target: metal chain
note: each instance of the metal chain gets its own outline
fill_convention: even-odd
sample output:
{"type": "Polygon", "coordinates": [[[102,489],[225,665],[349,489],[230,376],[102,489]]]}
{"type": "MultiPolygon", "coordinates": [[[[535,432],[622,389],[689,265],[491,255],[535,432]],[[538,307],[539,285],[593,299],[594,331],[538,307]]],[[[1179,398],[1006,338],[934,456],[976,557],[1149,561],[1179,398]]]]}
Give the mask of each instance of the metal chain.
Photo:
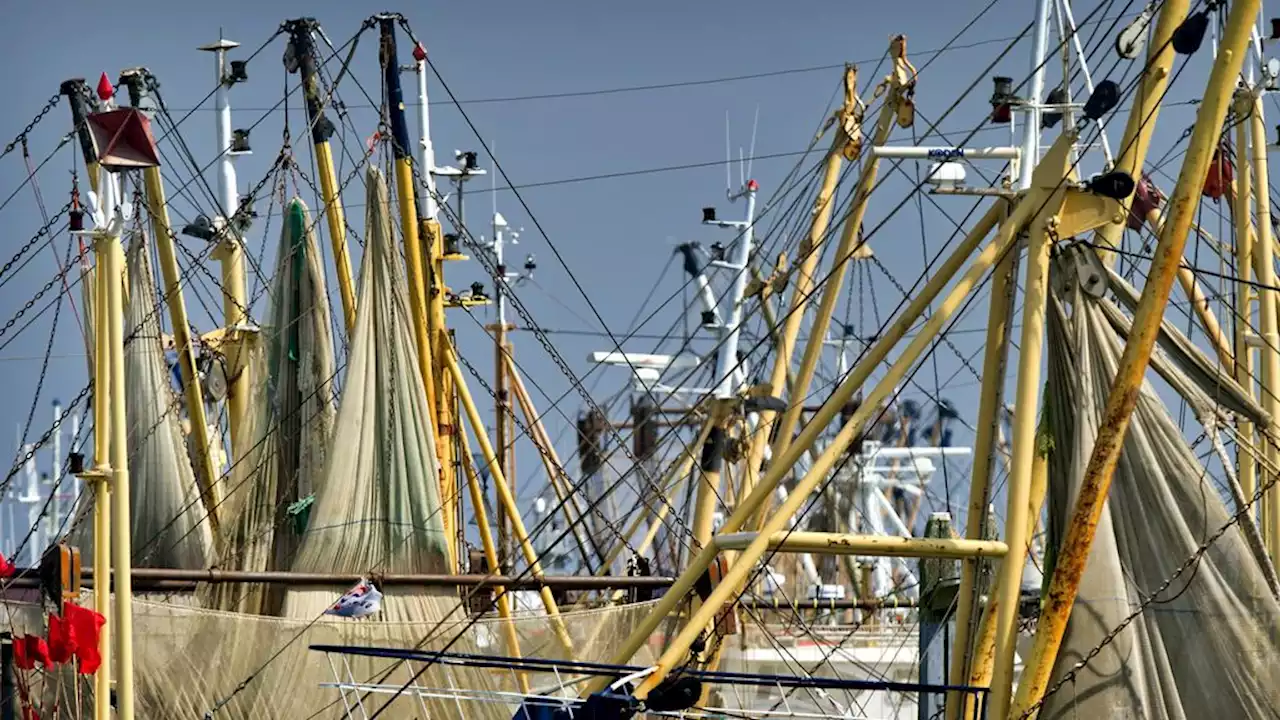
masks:
{"type": "MultiPolygon", "coordinates": [[[[315,194],[315,195],[323,200],[324,194],[310,177],[305,172],[299,163],[293,162],[291,168],[295,175],[301,178],[304,182],[315,194]]],[[[347,234],[355,239],[360,247],[364,249],[366,245],[365,241],[356,229],[352,226],[344,213],[344,223],[347,234]]],[[[367,152],[362,162],[356,164],[356,170],[362,168],[372,153],[367,152]]],[[[340,195],[340,192],[335,194],[340,195]]]]}
{"type": "MultiPolygon", "coordinates": [[[[981,380],[982,376],[972,365],[969,360],[954,344],[946,333],[941,333],[939,338],[956,356],[967,370],[976,378],[981,380]]],[[[908,292],[897,279],[879,260],[876,256],[872,255],[870,259],[885,275],[904,297],[911,297],[908,292]]]]}
{"type": "Polygon", "coordinates": [[[31,448],[11,469],[3,481],[0,481],[0,496],[6,491],[14,478],[28,461],[35,457],[36,452],[49,440],[61,425],[62,421],[66,420],[74,409],[89,395],[92,389],[92,384],[88,384],[80,392],[63,410],[61,414],[49,430],[33,443],[31,448]]]}
{"type": "Polygon", "coordinates": [[[35,244],[40,239],[50,234],[51,229],[72,207],[72,202],[68,202],[51,218],[37,232],[31,239],[21,247],[7,263],[0,267],[0,278],[3,278],[13,267],[35,244]]]}
{"type": "Polygon", "coordinates": [[[2,338],[13,326],[19,320],[57,283],[63,280],[72,266],[69,267],[55,274],[35,295],[31,297],[23,307],[0,328],[0,338],[2,338]]]}
{"type": "Polygon", "coordinates": [[[39,112],[12,141],[8,143],[0,154],[0,158],[9,154],[19,145],[26,140],[29,134],[44,118],[44,117],[58,105],[62,96],[61,93],[56,93],[50,98],[39,112]]]}

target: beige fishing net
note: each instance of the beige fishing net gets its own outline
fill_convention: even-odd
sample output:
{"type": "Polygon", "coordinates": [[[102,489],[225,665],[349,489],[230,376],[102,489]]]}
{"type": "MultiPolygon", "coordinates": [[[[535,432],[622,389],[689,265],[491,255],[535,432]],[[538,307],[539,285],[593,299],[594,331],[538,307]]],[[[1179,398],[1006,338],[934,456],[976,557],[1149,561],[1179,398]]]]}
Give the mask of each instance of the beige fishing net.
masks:
{"type": "MultiPolygon", "coordinates": [[[[387,187],[381,172],[370,166],[367,179],[366,250],[362,264],[357,320],[350,339],[350,354],[330,452],[310,520],[292,569],[301,572],[371,573],[446,573],[446,545],[433,429],[419,365],[407,300],[407,287],[393,243],[387,187]]],[[[459,606],[454,592],[425,589],[395,594],[383,603],[382,618],[393,621],[435,621],[459,606]]],[[[310,619],[330,605],[345,586],[289,589],[283,615],[310,619]]]]}
{"type": "MultiPolygon", "coordinates": [[[[135,667],[138,718],[212,718],[232,720],[300,720],[311,717],[336,718],[347,716],[335,681],[380,685],[394,691],[424,667],[423,663],[325,654],[307,649],[314,643],[405,648],[505,656],[503,621],[492,619],[431,623],[326,618],[286,619],[198,609],[178,603],[134,601],[135,667]]],[[[498,703],[405,696],[393,699],[391,692],[375,691],[362,700],[369,715],[389,699],[393,702],[382,718],[424,718],[423,702],[433,718],[511,718],[517,705],[512,697],[499,698],[497,692],[519,693],[516,676],[510,671],[434,664],[414,681],[414,687],[456,694],[451,691],[481,691],[498,703]]],[[[565,613],[563,617],[581,661],[606,662],[655,603],[644,603],[565,613]]],[[[525,657],[566,659],[544,615],[524,613],[512,620],[525,657]]],[[[43,633],[43,614],[34,606],[9,604],[17,633],[43,633]]],[[[546,691],[572,678],[548,673],[529,674],[531,689],[546,691]]],[[[634,659],[639,665],[652,660],[644,651],[634,659]]],[[[91,695],[91,686],[80,689],[86,697],[91,695]]]]}
{"type": "MultiPolygon", "coordinates": [[[[128,301],[125,310],[125,400],[128,425],[131,530],[134,566],[192,569],[207,567],[211,558],[212,538],[188,455],[181,422],[182,399],[173,388],[164,353],[156,286],[145,233],[137,230],[127,251],[128,301]]],[[[78,510],[72,542],[80,547],[87,564],[93,556],[92,519],[92,494],[86,494],[78,510]]]]}
{"type": "MultiPolygon", "coordinates": [[[[248,571],[290,570],[308,513],[307,502],[319,483],[333,436],[335,412],[333,394],[335,367],[323,262],[314,232],[314,223],[304,204],[296,198],[287,207],[270,294],[269,320],[251,357],[258,383],[253,427],[243,435],[254,440],[229,471],[226,531],[218,561],[221,568],[248,571]]],[[[283,602],[283,590],[248,584],[224,584],[207,587],[205,605],[231,611],[279,615],[283,602]]]]}
{"type": "MultiPolygon", "coordinates": [[[[1100,646],[1096,655],[1045,702],[1040,718],[1275,718],[1280,712],[1280,667],[1276,632],[1280,611],[1238,524],[1220,537],[1129,625],[1108,642],[1107,638],[1229,520],[1229,511],[1203,464],[1149,382],[1144,384],[1125,441],[1082,584],[1054,670],[1054,685],[1100,646]]],[[[1060,543],[1125,341],[1109,301],[1074,288],[1051,301],[1046,412],[1053,448],[1050,461],[1049,523],[1051,548],[1060,543]]],[[[1160,351],[1156,358],[1170,384],[1195,395],[1191,406],[1212,406],[1217,389],[1201,390],[1160,351]]]]}

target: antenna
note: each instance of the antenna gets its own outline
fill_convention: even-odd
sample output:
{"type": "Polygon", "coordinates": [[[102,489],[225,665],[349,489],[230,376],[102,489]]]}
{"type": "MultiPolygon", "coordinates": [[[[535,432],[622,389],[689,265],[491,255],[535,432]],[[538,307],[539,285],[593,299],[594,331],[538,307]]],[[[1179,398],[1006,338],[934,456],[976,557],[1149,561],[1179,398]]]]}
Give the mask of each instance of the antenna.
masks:
{"type": "Polygon", "coordinates": [[[729,193],[732,191],[731,175],[731,147],[729,123],[729,111],[726,109],[725,116],[726,164],[726,192],[729,193]]]}
{"type": "Polygon", "coordinates": [[[760,107],[758,103],[755,110],[751,137],[750,148],[748,155],[748,161],[746,169],[746,177],[752,177],[752,167],[754,156],[754,151],[756,142],[760,107]]]}

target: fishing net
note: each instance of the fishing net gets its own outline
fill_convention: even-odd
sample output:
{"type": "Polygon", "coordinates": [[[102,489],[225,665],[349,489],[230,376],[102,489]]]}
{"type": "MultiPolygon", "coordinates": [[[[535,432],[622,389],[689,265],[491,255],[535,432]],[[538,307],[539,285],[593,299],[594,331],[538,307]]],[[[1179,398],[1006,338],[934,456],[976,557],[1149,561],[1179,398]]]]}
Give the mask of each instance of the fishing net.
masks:
{"type": "MultiPolygon", "coordinates": [[[[1075,669],[1076,677],[1046,699],[1040,718],[1265,718],[1280,714],[1280,668],[1275,630],[1280,609],[1239,525],[1229,529],[1165,590],[1160,587],[1229,520],[1232,511],[1149,381],[1145,383],[1131,420],[1108,499],[1055,668],[1051,686],[1075,669]],[[1122,631],[1119,625],[1158,591],[1156,598],[1122,631]]],[[[1128,323],[1107,300],[1085,294],[1077,285],[1050,300],[1046,416],[1053,447],[1050,458],[1049,526],[1051,550],[1061,543],[1124,345],[1128,323]]],[[[1201,411],[1219,406],[1217,386],[1206,388],[1180,369],[1174,353],[1159,349],[1153,361],[1163,377],[1201,411]]]]}
{"type": "MultiPolygon", "coordinates": [[[[135,567],[196,569],[206,567],[210,559],[212,538],[187,450],[181,419],[182,398],[172,386],[169,368],[165,360],[157,294],[145,233],[136,232],[127,253],[128,291],[124,332],[126,340],[124,358],[126,416],[128,420],[128,449],[132,548],[135,567]]],[[[86,493],[71,535],[86,561],[93,557],[92,498],[86,493]]]]}
{"type": "MultiPolygon", "coordinates": [[[[335,367],[323,262],[313,230],[314,225],[303,201],[295,199],[288,205],[271,288],[269,320],[249,361],[254,365],[256,412],[250,417],[254,425],[242,434],[254,440],[231,468],[227,492],[229,512],[219,562],[221,568],[248,571],[288,570],[292,566],[332,439],[335,413],[333,394],[335,367]]],[[[281,589],[251,584],[219,584],[204,589],[205,605],[228,611],[278,614],[284,601],[281,589]]]]}
{"type": "MultiPolygon", "coordinates": [[[[465,618],[441,624],[326,618],[288,619],[199,609],[179,603],[134,601],[136,703],[138,718],[216,718],[220,720],[273,720],[345,717],[340,693],[330,685],[339,679],[349,683],[373,683],[394,691],[425,665],[349,656],[349,664],[309,649],[313,644],[329,644],[405,648],[505,656],[503,621],[495,618],[472,622],[465,618]]],[[[521,692],[512,671],[440,665],[433,665],[414,680],[414,687],[466,693],[480,691],[499,702],[457,702],[440,698],[424,699],[432,718],[476,718],[509,720],[516,709],[511,697],[499,698],[497,692],[521,692]]],[[[607,663],[638,622],[654,608],[655,601],[562,614],[581,661],[607,663]]],[[[544,615],[524,612],[509,621],[520,640],[523,657],[567,659],[544,615]]],[[[362,702],[368,716],[389,699],[392,703],[382,718],[424,718],[423,705],[414,696],[395,698],[386,690],[367,695],[362,702]]],[[[13,621],[15,634],[44,634],[42,612],[37,606],[11,603],[5,609],[13,621]]],[[[529,674],[532,689],[546,689],[570,680],[569,675],[529,674]]],[[[637,664],[653,661],[647,649],[636,655],[637,664]]],[[[84,698],[92,697],[92,686],[80,688],[84,698]]],[[[63,698],[75,693],[63,687],[63,698]]],[[[93,605],[88,595],[82,602],[93,605]]]]}
{"type": "MultiPolygon", "coordinates": [[[[393,246],[387,185],[381,173],[371,165],[367,177],[366,250],[362,265],[357,318],[350,340],[350,357],[333,435],[336,441],[328,456],[321,485],[292,569],[299,572],[394,573],[440,573],[448,570],[434,434],[419,366],[408,302],[407,285],[393,246]]],[[[394,595],[384,603],[383,612],[389,621],[438,621],[460,605],[452,590],[421,589],[394,595]]],[[[290,588],[284,606],[284,616],[310,618],[325,610],[346,587],[290,588]]]]}

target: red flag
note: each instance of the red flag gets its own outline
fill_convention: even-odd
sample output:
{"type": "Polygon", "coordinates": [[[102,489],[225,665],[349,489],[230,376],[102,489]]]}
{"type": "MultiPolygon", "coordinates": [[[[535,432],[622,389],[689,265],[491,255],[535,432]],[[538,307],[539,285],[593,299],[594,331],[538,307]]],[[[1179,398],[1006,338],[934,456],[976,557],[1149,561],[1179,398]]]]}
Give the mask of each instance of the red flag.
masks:
{"type": "Polygon", "coordinates": [[[101,655],[99,650],[101,630],[107,620],[98,612],[81,607],[69,601],[64,604],[64,618],[70,627],[70,635],[74,642],[75,647],[73,652],[80,662],[79,673],[84,674],[94,674],[101,664],[101,655]]]}
{"type": "Polygon", "coordinates": [[[54,614],[50,614],[49,621],[48,642],[50,658],[53,663],[60,664],[68,662],[73,656],[76,651],[76,643],[72,626],[66,619],[54,614]]]}
{"type": "Polygon", "coordinates": [[[0,579],[6,579],[13,576],[16,571],[16,566],[7,560],[4,555],[0,552],[0,579]]]}
{"type": "Polygon", "coordinates": [[[27,635],[15,638],[13,643],[14,651],[14,662],[16,667],[23,670],[33,670],[37,661],[47,668],[51,666],[48,647],[44,639],[38,636],[27,635]]]}

